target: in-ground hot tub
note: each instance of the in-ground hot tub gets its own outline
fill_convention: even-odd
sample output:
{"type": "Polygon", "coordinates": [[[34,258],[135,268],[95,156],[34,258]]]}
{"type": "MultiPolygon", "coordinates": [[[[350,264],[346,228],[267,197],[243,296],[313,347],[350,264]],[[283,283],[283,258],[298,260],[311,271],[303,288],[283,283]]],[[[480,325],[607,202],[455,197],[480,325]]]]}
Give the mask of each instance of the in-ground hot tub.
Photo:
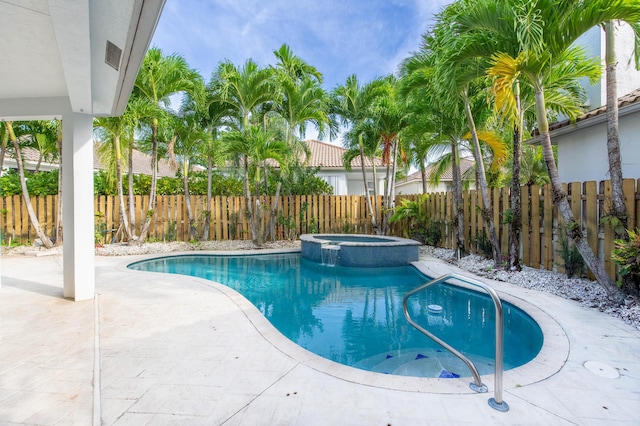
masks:
{"type": "Polygon", "coordinates": [[[420,243],[416,241],[397,237],[354,234],[304,234],[300,236],[301,242],[301,257],[318,263],[356,267],[382,267],[407,265],[419,259],[419,249],[420,243]]]}

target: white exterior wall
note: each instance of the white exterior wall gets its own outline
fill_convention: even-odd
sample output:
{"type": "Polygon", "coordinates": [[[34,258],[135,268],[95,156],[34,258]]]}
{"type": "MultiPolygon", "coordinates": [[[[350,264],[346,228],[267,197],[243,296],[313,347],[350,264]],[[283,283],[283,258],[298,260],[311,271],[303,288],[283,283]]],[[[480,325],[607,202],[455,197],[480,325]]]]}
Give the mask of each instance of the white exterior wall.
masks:
{"type": "Polygon", "coordinates": [[[333,187],[333,195],[347,195],[347,185],[346,174],[343,172],[336,172],[324,171],[320,170],[316,175],[324,180],[333,187]]]}
{"type": "MultiPolygon", "coordinates": [[[[362,171],[354,169],[352,172],[340,171],[330,171],[322,170],[318,171],[317,176],[323,179],[332,186],[334,190],[333,195],[364,195],[364,184],[362,178],[362,171]]],[[[384,187],[384,181],[385,173],[380,174],[378,170],[377,177],[378,183],[377,188],[380,195],[383,193],[384,187]]],[[[369,183],[373,181],[373,176],[371,172],[367,173],[369,183]]],[[[369,189],[374,190],[371,186],[369,189]]]]}
{"type": "MultiPolygon", "coordinates": [[[[635,60],[633,55],[634,41],[634,34],[632,30],[628,25],[623,23],[622,25],[616,25],[616,42],[618,93],[618,97],[625,95],[640,87],[640,71],[635,68],[635,60]]],[[[605,56],[606,49],[605,42],[605,31],[600,27],[594,27],[578,39],[576,43],[584,48],[589,57],[600,58],[603,72],[600,81],[594,85],[590,85],[586,79],[582,79],[581,83],[586,90],[587,94],[587,110],[595,109],[606,104],[606,89],[605,56]]]]}
{"type": "MultiPolygon", "coordinates": [[[[593,180],[597,181],[609,179],[608,170],[608,160],[606,144],[606,116],[605,120],[587,127],[568,127],[564,134],[556,135],[552,134],[552,142],[558,146],[558,167],[561,181],[565,183],[586,181],[593,180]]],[[[623,174],[623,178],[640,178],[640,108],[639,104],[635,112],[625,115],[621,115],[619,119],[619,129],[623,174]]]]}
{"type": "MultiPolygon", "coordinates": [[[[413,194],[422,194],[423,192],[422,182],[419,180],[413,180],[413,181],[404,183],[400,183],[396,185],[396,194],[399,195],[406,194],[404,195],[413,194]]],[[[428,184],[427,187],[427,193],[433,193],[446,192],[451,191],[451,182],[447,181],[445,182],[441,181],[438,185],[428,184]]]]}

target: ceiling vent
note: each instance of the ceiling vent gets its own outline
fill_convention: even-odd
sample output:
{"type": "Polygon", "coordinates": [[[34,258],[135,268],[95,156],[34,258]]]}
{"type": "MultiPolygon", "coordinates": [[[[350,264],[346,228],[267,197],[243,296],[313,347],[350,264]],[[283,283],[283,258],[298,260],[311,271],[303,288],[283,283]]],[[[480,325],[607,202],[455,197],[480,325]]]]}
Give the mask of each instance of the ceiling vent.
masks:
{"type": "Polygon", "coordinates": [[[117,71],[119,70],[120,63],[122,51],[121,49],[111,42],[107,40],[106,49],[105,62],[117,71]]]}

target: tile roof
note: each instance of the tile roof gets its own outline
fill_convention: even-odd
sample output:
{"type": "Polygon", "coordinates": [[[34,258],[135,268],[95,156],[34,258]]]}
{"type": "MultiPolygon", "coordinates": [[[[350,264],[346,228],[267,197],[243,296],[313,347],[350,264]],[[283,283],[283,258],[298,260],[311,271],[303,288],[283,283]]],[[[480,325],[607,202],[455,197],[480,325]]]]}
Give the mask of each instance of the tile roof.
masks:
{"type": "MultiPolygon", "coordinates": [[[[419,170],[409,175],[404,179],[397,181],[397,184],[404,183],[421,180],[422,178],[421,172],[419,170]]],[[[463,174],[476,163],[472,160],[463,158],[460,161],[461,174],[463,174]]],[[[443,174],[440,178],[441,181],[453,181],[452,169],[448,168],[443,174]]],[[[434,166],[428,166],[426,172],[426,173],[428,179],[435,168],[434,166]]]]}
{"type": "MultiPolygon", "coordinates": [[[[133,150],[133,170],[134,174],[142,174],[151,175],[151,156],[137,150],[133,150]]],[[[171,166],[168,160],[164,159],[160,159],[158,163],[158,177],[176,177],[176,172],[171,166]]],[[[39,156],[39,150],[28,147],[23,147],[21,150],[23,160],[32,163],[37,163],[39,156]]],[[[96,149],[94,149],[93,170],[103,170],[107,168],[100,163],[96,149]]],[[[7,146],[6,157],[15,159],[15,152],[12,146],[7,146]]],[[[42,162],[58,165],[58,160],[53,158],[46,158],[42,162]]],[[[124,166],[126,171],[127,166],[126,163],[124,166]]]]}
{"type": "MultiPolygon", "coordinates": [[[[142,174],[147,175],[151,175],[151,156],[142,152],[137,150],[133,150],[133,173],[137,175],[142,174]]],[[[168,160],[161,158],[158,162],[158,177],[176,177],[176,170],[172,168],[168,160]]],[[[94,170],[106,170],[105,166],[101,164],[100,160],[97,155],[97,151],[94,147],[94,170]]],[[[128,166],[125,162],[123,165],[123,172],[127,172],[128,166]]]]}
{"type": "MultiPolygon", "coordinates": [[[[618,107],[621,108],[640,102],[640,87],[630,93],[618,98],[618,107]]],[[[603,114],[606,114],[606,105],[601,106],[601,107],[591,110],[577,118],[575,124],[603,114]]],[[[556,122],[549,124],[549,131],[552,131],[569,126],[574,124],[569,119],[556,122]]],[[[532,135],[536,136],[538,135],[537,128],[532,135]]]]}
{"type": "MultiPolygon", "coordinates": [[[[307,140],[305,141],[311,152],[311,156],[309,160],[309,166],[314,167],[320,167],[323,169],[331,168],[340,169],[344,168],[342,157],[347,150],[345,148],[316,140],[307,140]]],[[[351,163],[352,168],[361,167],[361,162],[359,157],[356,157],[351,163]]],[[[365,167],[372,167],[371,159],[365,158],[365,167]]],[[[376,158],[376,167],[382,166],[382,161],[380,158],[376,158]]]]}

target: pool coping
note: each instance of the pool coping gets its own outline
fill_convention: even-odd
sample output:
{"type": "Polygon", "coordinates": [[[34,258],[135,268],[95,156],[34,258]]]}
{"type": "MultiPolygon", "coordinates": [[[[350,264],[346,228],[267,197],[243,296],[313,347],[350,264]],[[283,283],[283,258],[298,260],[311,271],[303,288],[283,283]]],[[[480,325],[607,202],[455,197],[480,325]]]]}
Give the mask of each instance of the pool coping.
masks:
{"type": "MultiPolygon", "coordinates": [[[[464,377],[453,379],[400,376],[367,371],[344,365],[319,356],[301,347],[280,333],[252,303],[238,292],[220,283],[201,278],[181,275],[181,278],[216,289],[226,296],[240,309],[260,335],[276,349],[293,360],[321,373],[349,382],[384,389],[437,394],[474,394],[469,385],[472,381],[472,377],[464,377]]],[[[503,390],[524,387],[550,378],[562,369],[569,357],[569,339],[561,325],[539,306],[531,302],[538,291],[525,289],[516,285],[479,277],[436,258],[423,258],[411,264],[426,275],[436,277],[452,272],[489,284],[496,290],[502,299],[522,309],[534,319],[542,329],[544,338],[542,349],[533,360],[522,366],[505,371],[503,377],[503,390]]],[[[259,255],[289,253],[300,253],[300,248],[292,249],[271,249],[224,251],[187,251],[138,255],[128,257],[115,268],[122,272],[133,274],[166,274],[158,272],[139,271],[128,269],[127,265],[146,260],[175,256],[206,255],[235,256],[240,255],[259,255]]],[[[483,383],[487,385],[491,392],[494,388],[494,374],[481,376],[483,383]]]]}

